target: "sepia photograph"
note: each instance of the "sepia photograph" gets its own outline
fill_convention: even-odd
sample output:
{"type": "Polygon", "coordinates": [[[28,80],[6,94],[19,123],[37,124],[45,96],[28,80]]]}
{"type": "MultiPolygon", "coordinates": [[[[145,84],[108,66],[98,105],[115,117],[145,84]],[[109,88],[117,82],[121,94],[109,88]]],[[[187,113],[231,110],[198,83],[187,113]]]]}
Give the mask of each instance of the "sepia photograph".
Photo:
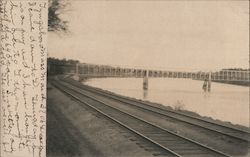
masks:
{"type": "Polygon", "coordinates": [[[47,84],[46,157],[53,157],[246,157],[250,156],[249,103],[249,87],[250,83],[249,58],[249,0],[182,0],[176,1],[170,0],[48,0],[47,72],[47,84]]]}

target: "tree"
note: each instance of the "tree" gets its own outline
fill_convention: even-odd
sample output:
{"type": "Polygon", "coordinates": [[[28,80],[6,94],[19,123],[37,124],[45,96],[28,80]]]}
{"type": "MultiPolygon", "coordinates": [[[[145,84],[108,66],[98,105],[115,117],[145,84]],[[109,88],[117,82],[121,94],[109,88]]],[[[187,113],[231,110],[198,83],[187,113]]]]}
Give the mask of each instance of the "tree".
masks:
{"type": "Polygon", "coordinates": [[[48,30],[51,31],[61,31],[66,32],[68,28],[67,26],[68,22],[60,18],[60,15],[65,7],[66,7],[68,3],[64,3],[66,2],[62,0],[49,0],[48,18],[48,30]]]}

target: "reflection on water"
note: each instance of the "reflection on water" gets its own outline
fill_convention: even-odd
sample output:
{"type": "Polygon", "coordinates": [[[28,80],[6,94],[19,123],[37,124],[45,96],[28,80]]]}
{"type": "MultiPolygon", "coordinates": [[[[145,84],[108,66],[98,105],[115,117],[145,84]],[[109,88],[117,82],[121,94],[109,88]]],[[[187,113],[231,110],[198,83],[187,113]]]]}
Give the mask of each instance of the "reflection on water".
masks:
{"type": "Polygon", "coordinates": [[[145,90],[144,88],[143,93],[143,99],[146,100],[148,96],[148,90],[145,90]]]}
{"type": "Polygon", "coordinates": [[[149,87],[148,91],[143,90],[142,86],[143,80],[142,78],[103,78],[101,79],[92,79],[87,81],[86,84],[97,87],[105,89],[120,94],[128,96],[160,103],[164,105],[168,105],[174,108],[179,109],[183,109],[191,111],[196,112],[201,115],[211,117],[225,121],[228,121],[237,124],[248,126],[249,122],[249,91],[248,87],[237,86],[233,85],[223,84],[213,82],[211,88],[211,92],[204,92],[202,89],[203,81],[184,79],[156,78],[149,78],[149,87]]]}

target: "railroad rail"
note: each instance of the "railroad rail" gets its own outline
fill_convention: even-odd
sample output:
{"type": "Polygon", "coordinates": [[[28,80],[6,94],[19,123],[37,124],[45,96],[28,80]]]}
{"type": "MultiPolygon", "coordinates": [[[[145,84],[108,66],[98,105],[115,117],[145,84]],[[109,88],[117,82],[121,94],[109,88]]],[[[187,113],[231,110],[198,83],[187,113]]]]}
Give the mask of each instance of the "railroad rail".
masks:
{"type": "Polygon", "coordinates": [[[90,96],[83,93],[80,88],[74,86],[67,83],[67,84],[57,80],[57,82],[53,82],[53,84],[62,91],[66,93],[83,104],[87,105],[117,123],[128,129],[134,133],[141,136],[142,138],[147,140],[155,145],[158,149],[159,147],[166,151],[165,153],[169,156],[178,156],[189,157],[201,156],[205,157],[224,156],[231,156],[220,151],[214,149],[188,138],[184,137],[173,132],[167,130],[157,125],[151,123],[136,116],[121,110],[95,98],[95,97],[90,96]]]}
{"type": "Polygon", "coordinates": [[[235,139],[240,140],[247,142],[250,142],[250,132],[248,131],[242,130],[224,125],[219,124],[193,116],[182,113],[167,109],[160,108],[156,106],[154,106],[148,103],[133,99],[129,99],[103,90],[98,88],[90,87],[86,85],[80,85],[79,87],[79,83],[73,81],[67,80],[63,80],[71,84],[77,85],[79,88],[84,89],[96,94],[100,95],[131,106],[134,107],[138,108],[141,110],[145,110],[153,113],[157,113],[159,115],[166,117],[171,118],[175,120],[183,122],[188,124],[191,125],[203,128],[208,130],[213,131],[219,134],[230,137],[235,139]]]}

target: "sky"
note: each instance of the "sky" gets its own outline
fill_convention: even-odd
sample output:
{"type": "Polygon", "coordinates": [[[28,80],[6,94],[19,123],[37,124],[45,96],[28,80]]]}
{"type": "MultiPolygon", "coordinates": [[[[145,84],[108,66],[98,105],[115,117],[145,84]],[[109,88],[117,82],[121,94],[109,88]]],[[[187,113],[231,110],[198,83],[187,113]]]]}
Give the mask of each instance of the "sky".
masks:
{"type": "Polygon", "coordinates": [[[86,63],[115,65],[133,67],[142,67],[156,69],[210,70],[235,67],[240,68],[249,68],[249,1],[243,1],[166,1],[100,1],[89,1],[73,0],[66,10],[60,17],[69,21],[69,33],[56,33],[50,32],[48,38],[48,51],[49,57],[72,59],[76,59],[86,63]]]}

